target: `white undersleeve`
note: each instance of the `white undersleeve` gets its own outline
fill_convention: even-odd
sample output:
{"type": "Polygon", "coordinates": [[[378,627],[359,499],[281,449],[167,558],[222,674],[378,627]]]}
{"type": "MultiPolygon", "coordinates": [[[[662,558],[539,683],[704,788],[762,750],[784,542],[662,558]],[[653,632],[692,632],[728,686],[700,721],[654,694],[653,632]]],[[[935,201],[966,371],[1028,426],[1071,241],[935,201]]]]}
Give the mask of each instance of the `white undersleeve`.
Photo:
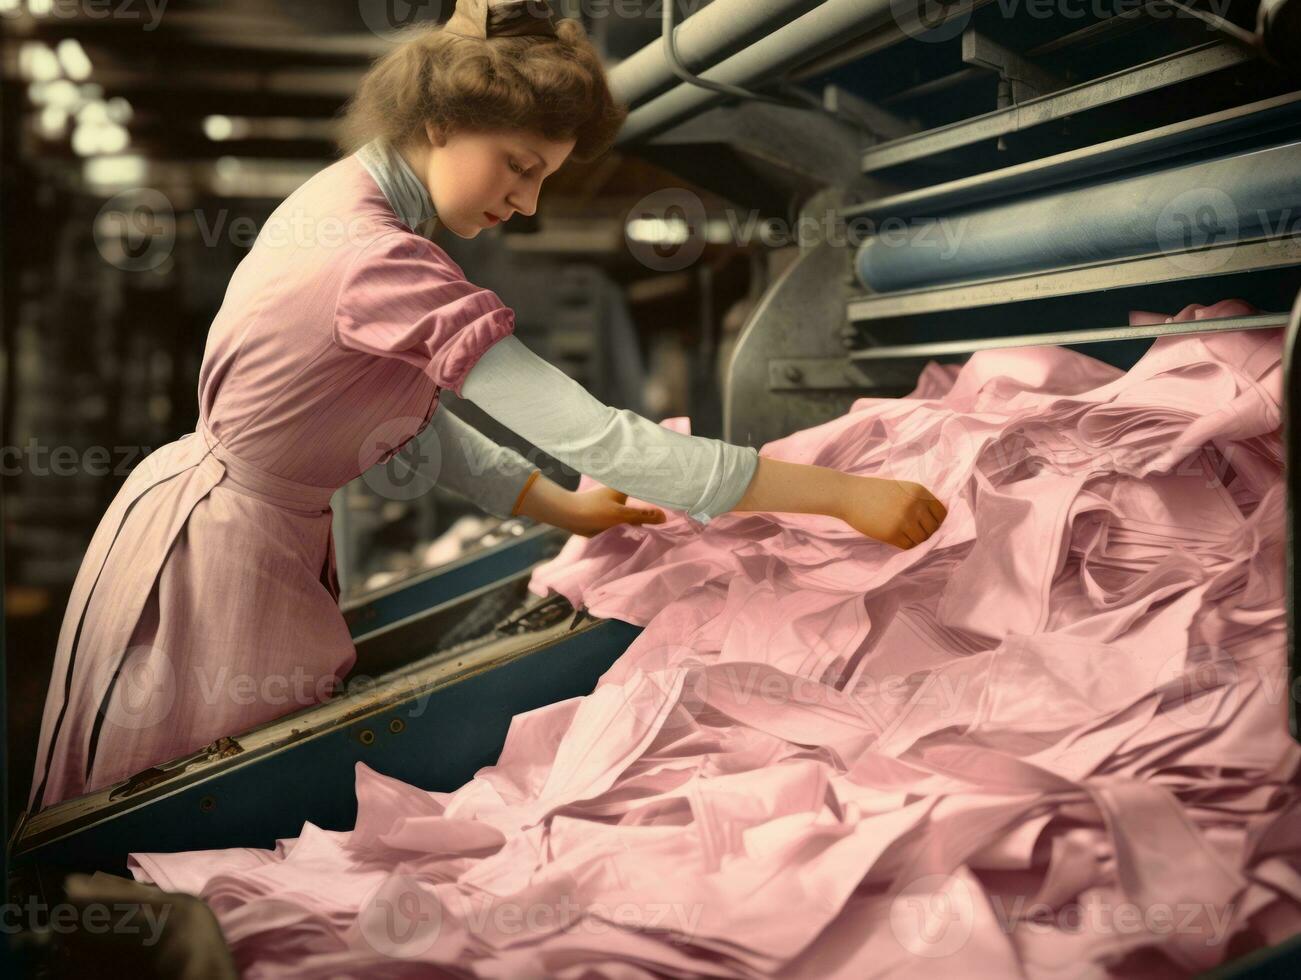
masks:
{"type": "Polygon", "coordinates": [[[496,342],[473,366],[462,385],[462,395],[502,424],[558,460],[601,483],[649,503],[680,510],[702,523],[730,510],[743,498],[758,465],[758,449],[734,445],[717,439],[685,435],[663,427],[627,409],[615,409],[592,396],[582,385],[532,351],[512,334],[496,342]]]}

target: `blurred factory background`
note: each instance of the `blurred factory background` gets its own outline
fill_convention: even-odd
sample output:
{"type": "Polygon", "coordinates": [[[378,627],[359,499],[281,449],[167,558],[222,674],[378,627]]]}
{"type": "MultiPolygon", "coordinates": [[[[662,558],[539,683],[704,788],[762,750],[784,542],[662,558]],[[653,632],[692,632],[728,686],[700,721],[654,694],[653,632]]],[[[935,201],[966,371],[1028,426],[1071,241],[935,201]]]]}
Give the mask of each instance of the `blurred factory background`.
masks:
{"type": "MultiPolygon", "coordinates": [[[[2,124],[4,199],[3,319],[5,340],[1,445],[14,447],[4,471],[10,712],[10,814],[24,803],[51,660],[68,594],[91,534],[130,469],[152,450],[195,428],[198,373],[208,326],[220,307],[228,279],[273,208],[306,178],[339,157],[331,138],[337,115],[400,17],[447,19],[453,4],[395,4],[390,0],[182,0],[74,4],[57,0],[0,0],[4,45],[2,124]]],[[[650,247],[673,228],[628,225],[634,204],[650,192],[684,183],[646,157],[616,152],[591,165],[568,164],[547,181],[537,212],[468,241],[439,229],[433,235],[474,281],[495,290],[516,312],[519,337],[606,402],[656,419],[688,414],[697,433],[720,435],[720,370],[746,311],[782,258],[764,245],[708,241],[699,259],[675,271],[641,260],[626,236],[637,235],[650,247]]],[[[519,533],[437,486],[408,500],[378,494],[361,478],[335,498],[340,579],[347,597],[439,563],[496,535],[519,533]]],[[[590,17],[576,4],[556,2],[556,13],[582,17],[611,64],[659,36],[658,5],[647,4],[648,16],[590,17]]],[[[558,482],[575,486],[579,475],[535,450],[472,406],[447,394],[444,406],[537,461],[558,482]]],[[[708,208],[720,201],[709,188],[696,188],[708,208]]],[[[418,446],[397,461],[419,466],[418,446]]]]}

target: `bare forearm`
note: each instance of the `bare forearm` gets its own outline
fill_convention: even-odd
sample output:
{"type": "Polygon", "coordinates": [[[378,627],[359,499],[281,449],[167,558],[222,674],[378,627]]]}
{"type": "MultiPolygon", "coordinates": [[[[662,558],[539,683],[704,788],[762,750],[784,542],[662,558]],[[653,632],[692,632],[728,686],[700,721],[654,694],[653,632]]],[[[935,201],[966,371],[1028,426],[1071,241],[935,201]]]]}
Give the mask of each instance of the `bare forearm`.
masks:
{"type": "Polygon", "coordinates": [[[843,505],[850,490],[848,485],[849,475],[828,467],[787,462],[760,455],[758,465],[751,483],[733,511],[753,511],[808,513],[843,517],[843,505]]]}
{"type": "MultiPolygon", "coordinates": [[[[842,517],[844,500],[851,489],[847,482],[853,478],[832,468],[787,462],[760,456],[753,479],[733,511],[754,511],[808,513],[842,517]]],[[[565,513],[570,492],[541,474],[525,495],[517,513],[537,521],[553,524],[565,513]]]]}
{"type": "Polygon", "coordinates": [[[516,516],[523,516],[538,522],[562,527],[572,493],[540,473],[525,490],[524,495],[515,512],[516,516]]]}
{"type": "MultiPolygon", "coordinates": [[[[732,512],[756,511],[819,514],[838,518],[869,537],[907,550],[927,540],[945,520],[948,509],[921,484],[887,478],[851,475],[828,467],[791,463],[759,455],[753,478],[732,512]]],[[[659,523],[656,511],[624,507],[625,495],[608,489],[581,494],[569,491],[540,474],[526,487],[517,512],[540,522],[592,534],[616,523],[659,523]],[[592,494],[612,494],[611,499],[592,499],[592,494]]]]}

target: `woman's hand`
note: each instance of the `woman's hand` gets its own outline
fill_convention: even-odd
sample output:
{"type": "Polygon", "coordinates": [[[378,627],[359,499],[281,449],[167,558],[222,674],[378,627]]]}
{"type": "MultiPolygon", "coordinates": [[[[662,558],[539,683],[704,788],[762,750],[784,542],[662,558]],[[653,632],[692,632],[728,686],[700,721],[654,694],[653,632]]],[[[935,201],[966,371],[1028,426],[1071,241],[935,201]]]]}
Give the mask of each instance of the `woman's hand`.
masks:
{"type": "Polygon", "coordinates": [[[568,490],[540,474],[528,489],[516,513],[566,530],[571,533],[589,537],[618,524],[662,523],[667,517],[659,508],[634,508],[626,505],[627,495],[611,488],[601,487],[581,492],[568,490]]]}
{"type": "Polygon", "coordinates": [[[765,457],[761,453],[755,475],[745,493],[733,510],[808,513],[838,517],[867,536],[906,549],[925,541],[947,517],[946,507],[924,487],[914,482],[851,475],[830,467],[796,463],[765,457]]]}
{"type": "Polygon", "coordinates": [[[923,486],[914,482],[872,477],[851,477],[839,516],[856,529],[868,536],[906,550],[922,543],[931,536],[947,516],[947,508],[923,486]]]}
{"type": "Polygon", "coordinates": [[[618,524],[662,523],[666,518],[665,512],[657,508],[635,508],[626,505],[627,495],[609,487],[600,487],[586,491],[569,493],[569,498],[562,506],[561,512],[550,522],[575,534],[589,537],[618,524]]]}

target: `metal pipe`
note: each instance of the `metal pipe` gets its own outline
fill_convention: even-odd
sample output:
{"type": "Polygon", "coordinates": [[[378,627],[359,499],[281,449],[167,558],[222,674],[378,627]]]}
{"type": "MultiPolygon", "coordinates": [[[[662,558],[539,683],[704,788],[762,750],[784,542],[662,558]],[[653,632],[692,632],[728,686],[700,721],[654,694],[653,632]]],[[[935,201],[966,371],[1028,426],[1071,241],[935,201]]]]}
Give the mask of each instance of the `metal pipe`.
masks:
{"type": "MultiPolygon", "coordinates": [[[[715,0],[681,22],[674,32],[675,47],[684,63],[697,66],[709,66],[728,56],[781,25],[817,6],[819,0],[715,0]]],[[[665,59],[661,40],[657,39],[611,68],[607,74],[611,90],[617,100],[629,106],[636,106],[672,88],[679,81],[665,59]]]]}
{"type": "Polygon", "coordinates": [[[1289,673],[1289,731],[1294,740],[1301,742],[1301,694],[1298,685],[1301,681],[1301,652],[1298,648],[1298,621],[1297,598],[1301,588],[1295,551],[1297,532],[1297,507],[1301,494],[1301,431],[1296,414],[1301,403],[1301,367],[1298,363],[1299,337],[1301,330],[1301,293],[1297,294],[1284,338],[1283,361],[1284,370],[1282,407],[1286,506],[1285,550],[1286,560],[1286,589],[1285,596],[1289,673]]]}
{"type": "Polygon", "coordinates": [[[677,48],[675,24],[675,0],[666,0],[663,5],[662,29],[661,34],[665,59],[673,74],[682,81],[729,96],[781,105],[804,108],[805,104],[797,103],[793,100],[752,91],[744,88],[702,78],[686,67],[677,48]]]}
{"type": "MultiPolygon", "coordinates": [[[[845,42],[848,38],[890,18],[893,9],[890,0],[829,0],[700,74],[707,79],[739,86],[777,77],[783,72],[845,42]]],[[[722,94],[684,83],[632,110],[617,139],[620,144],[656,134],[724,99],[722,94]]],[[[715,0],[714,4],[684,22],[683,29],[715,8],[743,9],[737,0],[715,0]]],[[[622,64],[611,70],[611,81],[615,81],[622,64]]],[[[658,56],[663,67],[661,50],[658,56]]],[[[653,47],[660,49],[658,40],[653,47]]]]}

